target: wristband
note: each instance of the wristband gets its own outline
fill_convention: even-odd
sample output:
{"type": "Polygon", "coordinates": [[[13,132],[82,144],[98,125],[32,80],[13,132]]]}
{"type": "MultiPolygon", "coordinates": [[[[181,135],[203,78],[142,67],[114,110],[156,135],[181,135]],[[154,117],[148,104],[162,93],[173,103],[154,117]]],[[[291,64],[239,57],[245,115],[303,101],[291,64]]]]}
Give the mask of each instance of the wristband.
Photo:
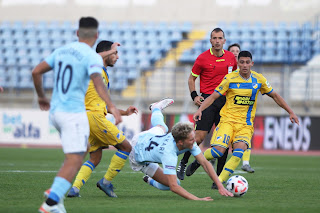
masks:
{"type": "Polygon", "coordinates": [[[196,91],[192,91],[190,95],[191,95],[192,100],[194,101],[195,97],[199,96],[198,95],[196,91]]]}

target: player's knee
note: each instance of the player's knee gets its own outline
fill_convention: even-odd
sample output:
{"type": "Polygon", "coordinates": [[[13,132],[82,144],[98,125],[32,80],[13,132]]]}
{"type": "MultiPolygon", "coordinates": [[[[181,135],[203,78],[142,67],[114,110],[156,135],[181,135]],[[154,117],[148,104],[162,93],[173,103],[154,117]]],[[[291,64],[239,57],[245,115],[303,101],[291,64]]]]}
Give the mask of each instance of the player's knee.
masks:
{"type": "Polygon", "coordinates": [[[126,139],[120,144],[116,145],[116,148],[122,151],[129,153],[131,152],[132,148],[131,144],[129,143],[127,139],[126,139]]]}
{"type": "Polygon", "coordinates": [[[102,151],[101,154],[98,152],[92,152],[91,154],[90,152],[90,157],[89,161],[95,165],[93,166],[97,166],[100,162],[102,157],[102,151]]]}
{"type": "Polygon", "coordinates": [[[145,174],[152,178],[155,174],[159,167],[160,166],[156,163],[150,163],[148,166],[144,167],[143,167],[141,171],[145,174]]]}

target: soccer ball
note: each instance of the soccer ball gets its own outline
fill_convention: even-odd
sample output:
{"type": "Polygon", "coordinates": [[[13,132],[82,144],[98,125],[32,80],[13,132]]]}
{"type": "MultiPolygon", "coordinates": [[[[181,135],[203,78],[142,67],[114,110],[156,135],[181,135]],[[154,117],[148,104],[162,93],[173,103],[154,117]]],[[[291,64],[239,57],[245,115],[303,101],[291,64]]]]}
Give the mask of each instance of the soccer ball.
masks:
{"type": "Polygon", "coordinates": [[[240,197],[247,193],[248,187],[248,183],[246,179],[242,176],[238,175],[236,175],[229,178],[226,185],[226,189],[232,193],[236,197],[240,197]]]}

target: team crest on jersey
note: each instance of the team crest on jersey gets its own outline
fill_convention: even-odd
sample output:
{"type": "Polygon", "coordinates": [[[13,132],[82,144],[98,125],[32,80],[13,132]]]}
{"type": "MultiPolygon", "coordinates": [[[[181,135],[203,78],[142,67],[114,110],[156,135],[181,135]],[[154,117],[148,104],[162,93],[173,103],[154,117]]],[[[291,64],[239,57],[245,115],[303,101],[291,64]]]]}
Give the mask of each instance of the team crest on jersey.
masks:
{"type": "Polygon", "coordinates": [[[255,89],[257,89],[258,85],[257,83],[252,83],[252,87],[255,89]]]}
{"type": "Polygon", "coordinates": [[[247,105],[251,106],[254,105],[255,100],[250,100],[250,97],[248,96],[240,96],[236,95],[234,99],[234,104],[241,105],[247,105]]]}
{"type": "Polygon", "coordinates": [[[239,88],[240,87],[240,83],[237,83],[237,87],[239,88]]]}
{"type": "Polygon", "coordinates": [[[224,88],[221,86],[220,85],[219,90],[222,90],[224,88]]]}
{"type": "Polygon", "coordinates": [[[222,139],[221,135],[220,137],[219,135],[216,140],[218,141],[222,139]]]}

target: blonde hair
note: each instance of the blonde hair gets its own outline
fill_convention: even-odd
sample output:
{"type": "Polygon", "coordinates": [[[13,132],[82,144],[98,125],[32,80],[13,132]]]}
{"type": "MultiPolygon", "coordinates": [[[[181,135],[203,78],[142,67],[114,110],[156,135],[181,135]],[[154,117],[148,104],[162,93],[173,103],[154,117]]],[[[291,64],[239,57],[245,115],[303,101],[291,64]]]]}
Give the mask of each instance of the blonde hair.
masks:
{"type": "Polygon", "coordinates": [[[188,136],[194,129],[193,124],[189,122],[179,122],[173,126],[172,129],[171,133],[177,143],[180,140],[184,140],[188,138],[188,136]]]}

